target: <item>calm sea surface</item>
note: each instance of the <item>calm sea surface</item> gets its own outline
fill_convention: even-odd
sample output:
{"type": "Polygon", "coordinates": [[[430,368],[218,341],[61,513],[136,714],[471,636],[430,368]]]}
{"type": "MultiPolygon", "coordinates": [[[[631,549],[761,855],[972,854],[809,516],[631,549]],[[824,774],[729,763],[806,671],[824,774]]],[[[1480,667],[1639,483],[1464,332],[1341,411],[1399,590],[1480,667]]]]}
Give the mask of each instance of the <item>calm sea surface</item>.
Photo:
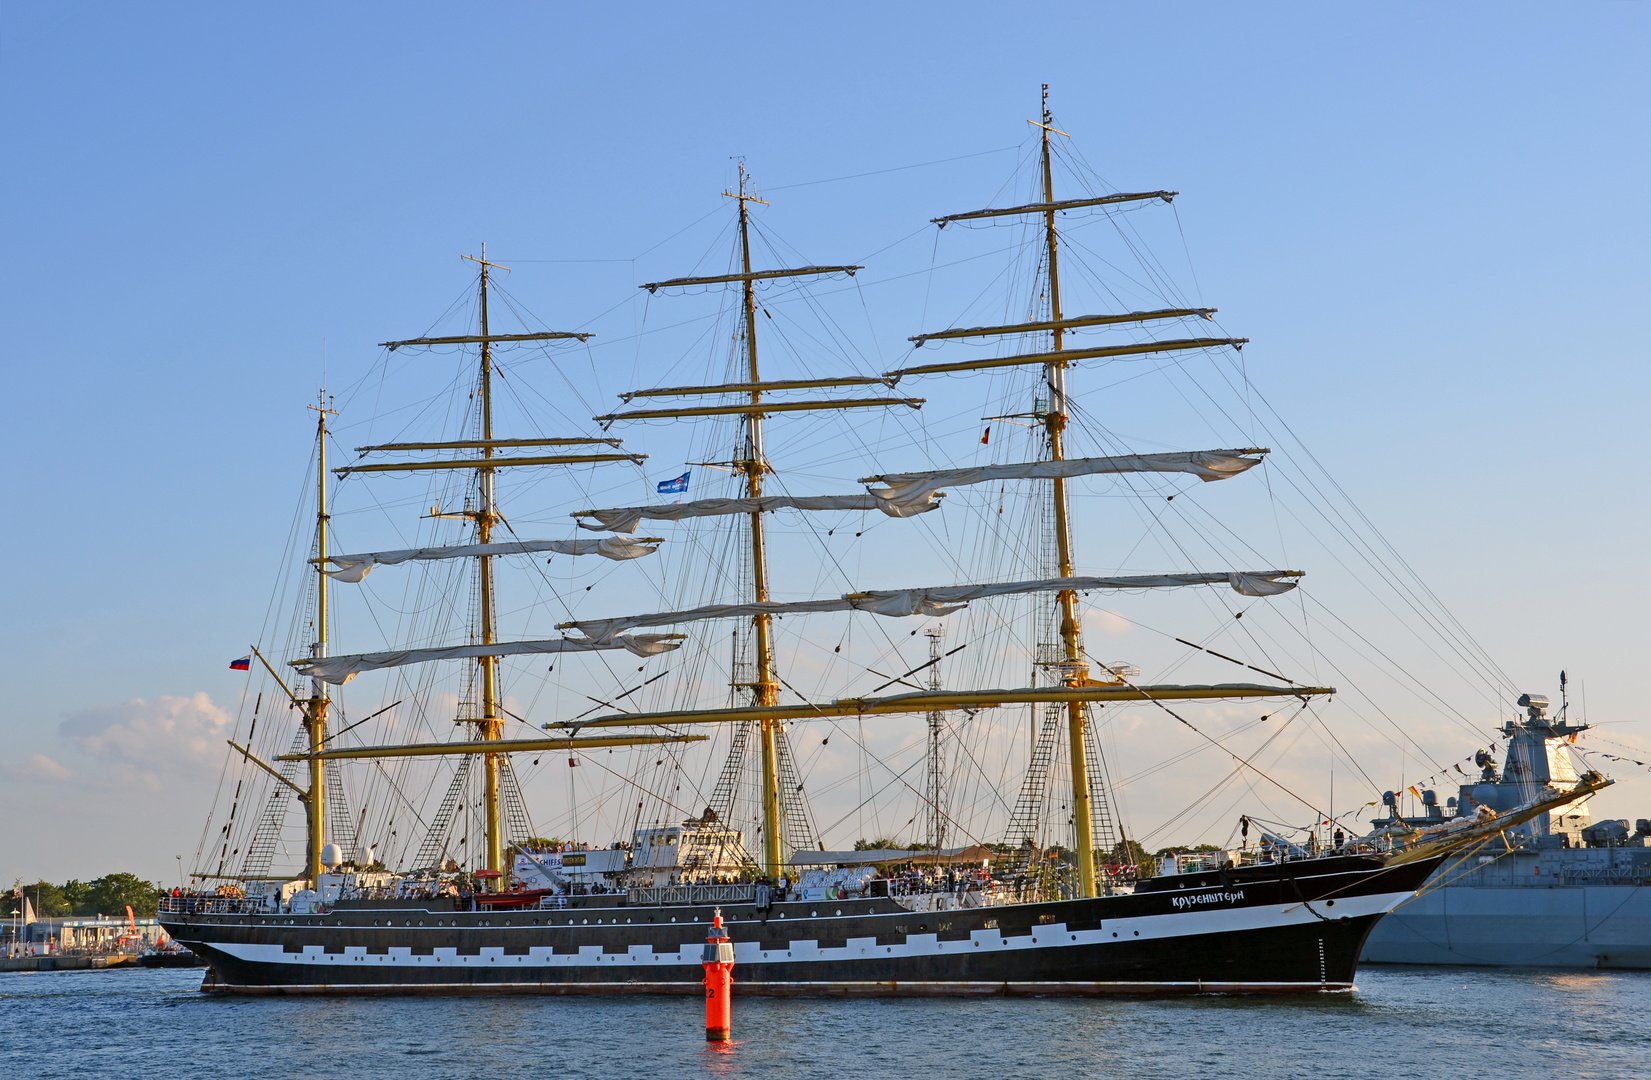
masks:
{"type": "Polygon", "coordinates": [[[1355,995],[1294,999],[1041,999],[824,1001],[735,997],[735,1044],[711,1050],[704,1041],[699,998],[230,999],[197,993],[200,971],[130,971],[0,974],[0,1078],[166,1077],[173,1080],[257,1077],[441,1078],[562,1076],[618,1078],[750,1077],[1059,1078],[1381,1077],[1385,1080],[1540,1077],[1651,1077],[1651,975],[1364,969],[1355,995]]]}

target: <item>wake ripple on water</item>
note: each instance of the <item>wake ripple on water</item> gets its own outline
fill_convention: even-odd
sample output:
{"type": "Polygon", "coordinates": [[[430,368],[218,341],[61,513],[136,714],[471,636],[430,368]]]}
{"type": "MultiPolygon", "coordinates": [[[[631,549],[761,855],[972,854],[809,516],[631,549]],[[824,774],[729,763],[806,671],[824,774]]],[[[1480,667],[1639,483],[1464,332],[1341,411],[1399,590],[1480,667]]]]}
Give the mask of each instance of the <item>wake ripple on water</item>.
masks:
{"type": "Polygon", "coordinates": [[[1274,1077],[1468,1080],[1550,1077],[1611,1078],[1651,1076],[1651,974],[1365,968],[1355,994],[1297,998],[886,1000],[735,999],[735,1043],[707,1045],[699,998],[608,998],[234,999],[196,993],[200,972],[169,969],[0,975],[0,1076],[85,1079],[89,1076],[163,1077],[169,1080],[348,1075],[354,1080],[407,1080],[410,1067],[421,1077],[559,1075],[676,1080],[686,1077],[945,1077],[949,1080],[1006,1080],[1035,1076],[1153,1080],[1274,1077]]]}

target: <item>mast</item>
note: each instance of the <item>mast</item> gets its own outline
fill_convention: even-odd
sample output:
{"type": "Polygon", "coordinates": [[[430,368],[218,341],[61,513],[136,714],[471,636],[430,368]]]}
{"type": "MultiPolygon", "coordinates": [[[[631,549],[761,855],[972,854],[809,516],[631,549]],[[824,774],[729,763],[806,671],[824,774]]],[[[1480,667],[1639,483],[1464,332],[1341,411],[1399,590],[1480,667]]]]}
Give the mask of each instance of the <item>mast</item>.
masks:
{"type": "MultiPolygon", "coordinates": [[[[1043,84],[1041,121],[1044,216],[1047,248],[1052,356],[1045,369],[1051,397],[1044,421],[1052,460],[1064,460],[1063,432],[1068,419],[1065,389],[1067,362],[1062,356],[1064,330],[1059,286],[1058,253],[1050,142],[1052,117],[1048,105],[1048,84],[1043,84]]],[[[1081,897],[1095,897],[1096,889],[1086,740],[1084,736],[1088,710],[1082,701],[1067,702],[1074,835],[1081,897]]],[[[1062,681],[1068,686],[1081,686],[1087,677],[1087,666],[1083,661],[1074,590],[1063,590],[1057,594],[1063,654],[1062,681]]],[[[1057,476],[1052,480],[1059,578],[1074,577],[1074,571],[1065,477],[1057,476]]]]}
{"type": "MultiPolygon", "coordinates": [[[[739,190],[722,192],[739,203],[740,273],[676,278],[640,285],[651,293],[670,287],[741,283],[748,381],[712,386],[659,388],[620,395],[627,402],[638,396],[737,395],[741,403],[674,408],[629,410],[595,418],[606,425],[621,421],[730,415],[745,416],[745,444],[734,463],[745,473],[747,497],[754,502],[750,514],[751,564],[755,603],[767,603],[769,594],[762,514],[762,476],[770,470],[763,453],[762,420],[769,413],[905,406],[920,409],[924,399],[893,397],[807,401],[764,400],[764,391],[880,384],[893,385],[892,376],[788,380],[764,384],[761,379],[756,338],[755,282],[856,273],[858,265],[813,266],[753,271],[749,235],[749,204],[767,202],[748,192],[748,175],[743,162],[739,164],[739,190]]],[[[756,654],[752,684],[755,711],[764,714],[760,722],[763,851],[762,870],[771,880],[780,876],[784,861],[783,840],[784,832],[779,753],[780,719],[767,715],[778,705],[779,683],[775,673],[770,612],[757,612],[753,619],[756,654]]]]}
{"type": "MultiPolygon", "coordinates": [[[[552,331],[494,335],[490,333],[488,288],[491,268],[510,269],[487,260],[484,243],[481,257],[461,256],[479,265],[480,334],[407,339],[380,343],[388,349],[446,344],[478,344],[480,348],[479,394],[481,438],[444,442],[391,444],[359,448],[360,452],[420,449],[480,449],[480,459],[357,465],[335,471],[343,475],[355,472],[394,472],[476,468],[478,480],[477,508],[455,516],[432,509],[432,517],[464,516],[474,521],[478,546],[491,544],[493,527],[502,520],[496,505],[495,476],[500,467],[572,464],[639,459],[636,455],[617,453],[572,454],[543,457],[496,457],[498,448],[606,444],[617,447],[616,439],[494,439],[491,394],[491,348],[495,341],[517,342],[589,339],[589,333],[552,331]]],[[[500,779],[501,752],[484,752],[485,869],[501,876],[494,878],[502,887],[505,872],[500,779]]],[[[476,657],[482,681],[482,714],[469,720],[475,727],[478,745],[502,740],[503,717],[499,699],[499,653],[490,652],[476,657]]],[[[491,552],[477,552],[480,601],[479,643],[485,650],[498,644],[491,552]]]]}
{"type": "MultiPolygon", "coordinates": [[[[323,392],[314,406],[307,406],[318,413],[317,446],[317,574],[316,632],[311,651],[312,658],[326,658],[328,649],[329,578],[325,571],[328,557],[326,459],[327,416],[337,414],[325,406],[323,392]]],[[[304,801],[306,809],[306,876],[312,888],[319,888],[319,878],[323,870],[322,857],[325,844],[325,788],[324,761],[313,757],[309,761],[309,785],[304,801]]],[[[310,754],[319,754],[326,740],[326,727],[330,704],[326,682],[317,676],[311,680],[311,696],[303,705],[310,754]]]]}
{"type": "MultiPolygon", "coordinates": [[[[484,242],[481,259],[474,259],[480,266],[480,394],[483,462],[490,461],[494,456],[491,398],[491,340],[489,334],[488,289],[490,263],[486,260],[484,242]]],[[[502,875],[504,863],[500,791],[500,754],[489,752],[484,754],[484,794],[486,846],[486,869],[502,875]]],[[[491,742],[502,738],[502,720],[498,706],[498,656],[490,655],[479,657],[482,679],[482,716],[476,721],[478,741],[491,742]]],[[[490,544],[492,529],[497,519],[495,503],[495,470],[485,463],[478,470],[479,503],[475,515],[478,544],[490,544]]],[[[491,555],[478,555],[480,603],[480,635],[483,646],[496,644],[496,633],[491,555]]],[[[503,885],[502,878],[495,878],[496,888],[503,885]]]]}
{"type": "MultiPolygon", "coordinates": [[[[344,756],[377,757],[480,754],[484,760],[485,866],[501,884],[505,870],[501,778],[505,754],[556,747],[652,745],[657,742],[699,741],[697,737],[628,737],[597,742],[574,739],[504,741],[498,664],[500,655],[570,651],[567,640],[510,642],[498,641],[492,557],[562,547],[538,540],[492,545],[493,529],[504,520],[497,507],[495,478],[499,469],[625,461],[638,465],[646,456],[618,451],[621,440],[602,437],[538,437],[495,439],[491,395],[493,342],[588,341],[592,333],[560,331],[492,334],[489,317],[490,270],[510,268],[487,261],[484,244],[481,257],[461,256],[479,265],[480,334],[420,337],[379,343],[390,351],[412,346],[479,344],[480,437],[428,442],[401,442],[355,448],[359,454],[421,450],[480,451],[480,456],[351,465],[333,470],[336,475],[476,469],[477,501],[457,514],[432,507],[430,516],[474,521],[477,544],[350,556],[330,556],[327,540],[325,417],[334,411],[318,406],[319,422],[318,549],[315,561],[319,575],[318,631],[309,657],[289,662],[312,679],[312,696],[302,700],[281,681],[293,702],[304,710],[309,736],[305,753],[281,756],[282,761],[305,760],[310,766],[310,787],[303,795],[309,812],[308,874],[318,878],[324,838],[324,761],[344,756]],[[477,630],[466,645],[384,654],[347,655],[327,661],[328,578],[337,574],[343,581],[360,582],[370,565],[392,554],[391,564],[413,558],[476,557],[480,603],[477,630]],[[342,683],[359,671],[403,664],[473,657],[480,666],[482,697],[480,716],[460,718],[476,726],[474,740],[466,742],[359,748],[349,751],[326,747],[327,682],[342,683]],[[597,452],[497,457],[500,450],[546,447],[593,447],[597,452]],[[343,663],[349,669],[342,675],[333,669],[343,663]],[[327,564],[336,560],[340,569],[328,571],[327,564]]],[[[644,641],[624,639],[596,647],[643,650],[648,655],[676,647],[657,634],[644,641]]],[[[575,547],[568,554],[589,554],[593,549],[575,547]]]]}
{"type": "MultiPolygon", "coordinates": [[[[747,479],[747,497],[760,499],[765,468],[762,444],[762,413],[756,410],[762,396],[755,323],[756,308],[749,240],[749,202],[764,202],[747,193],[747,176],[743,162],[739,166],[738,203],[745,331],[751,410],[746,415],[746,443],[743,464],[747,479]]],[[[779,721],[766,717],[760,721],[760,775],[763,822],[763,872],[772,881],[780,876],[783,858],[777,739],[779,721]]],[[[756,659],[754,687],[757,708],[770,708],[778,704],[778,687],[773,666],[771,616],[765,612],[754,616],[756,659]]],[[[761,511],[750,513],[751,558],[755,602],[762,603],[769,599],[762,515],[761,511]]]]}

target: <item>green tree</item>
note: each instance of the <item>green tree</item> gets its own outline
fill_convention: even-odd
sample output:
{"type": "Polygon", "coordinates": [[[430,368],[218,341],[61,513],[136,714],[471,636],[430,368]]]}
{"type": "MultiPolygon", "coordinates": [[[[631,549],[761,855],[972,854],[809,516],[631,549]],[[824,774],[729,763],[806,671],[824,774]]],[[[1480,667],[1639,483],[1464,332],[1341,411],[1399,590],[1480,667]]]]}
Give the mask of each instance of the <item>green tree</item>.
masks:
{"type": "Polygon", "coordinates": [[[1156,852],[1157,856],[1161,857],[1173,854],[1186,854],[1209,853],[1224,850],[1216,846],[1206,843],[1192,846],[1186,845],[1167,847],[1156,852]]]}
{"type": "MultiPolygon", "coordinates": [[[[129,873],[115,873],[87,882],[71,879],[60,886],[43,881],[21,887],[37,916],[44,918],[97,915],[124,916],[126,906],[130,905],[137,917],[148,917],[157,914],[159,886],[129,873]]],[[[21,900],[10,896],[9,891],[0,903],[0,916],[13,917],[21,907],[21,900]]]]}
{"type": "Polygon", "coordinates": [[[92,885],[77,879],[71,879],[62,886],[63,894],[69,908],[69,913],[80,915],[87,915],[95,913],[92,907],[92,885]]]}
{"type": "Polygon", "coordinates": [[[91,905],[95,913],[116,916],[124,914],[126,906],[130,906],[135,916],[146,917],[155,915],[158,910],[158,895],[161,888],[155,883],[147,882],[130,873],[115,873],[104,876],[90,883],[91,905]]]}
{"type": "MultiPolygon", "coordinates": [[[[61,917],[70,913],[70,907],[64,896],[61,888],[48,882],[40,881],[33,884],[20,886],[35,914],[43,918],[61,917]]],[[[1,910],[5,917],[12,917],[18,914],[23,905],[22,899],[14,897],[8,892],[1,910]]]]}
{"type": "Polygon", "coordinates": [[[1124,865],[1139,865],[1149,860],[1149,854],[1141,844],[1134,840],[1121,841],[1114,846],[1112,857],[1116,863],[1124,865]]]}
{"type": "Polygon", "coordinates": [[[891,849],[896,850],[904,850],[898,842],[891,838],[881,838],[873,840],[862,839],[855,841],[854,850],[858,851],[891,849]]]}

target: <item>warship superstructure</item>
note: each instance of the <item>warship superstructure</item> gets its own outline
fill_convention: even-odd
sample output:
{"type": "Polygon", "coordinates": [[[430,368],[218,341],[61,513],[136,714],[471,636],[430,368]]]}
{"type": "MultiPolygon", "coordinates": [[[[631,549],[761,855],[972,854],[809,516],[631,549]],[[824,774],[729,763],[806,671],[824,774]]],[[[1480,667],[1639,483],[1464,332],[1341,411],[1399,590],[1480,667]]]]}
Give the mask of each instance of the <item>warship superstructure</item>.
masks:
{"type": "MultiPolygon", "coordinates": [[[[1505,830],[1495,841],[1451,856],[1422,887],[1376,926],[1364,948],[1363,960],[1370,963],[1515,967],[1651,969],[1651,820],[1593,820],[1586,800],[1505,830]]],[[[1507,745],[1500,769],[1492,750],[1475,755],[1482,774],[1440,806],[1435,791],[1423,791],[1424,815],[1400,818],[1397,793],[1386,792],[1387,815],[1373,822],[1379,832],[1401,822],[1413,828],[1473,818],[1484,808],[1500,813],[1526,802],[1541,790],[1575,785],[1579,772],[1574,740],[1591,726],[1568,718],[1562,673],[1562,706],[1551,716],[1549,698],[1529,693],[1518,699],[1524,718],[1506,722],[1500,733],[1507,745]]]]}

